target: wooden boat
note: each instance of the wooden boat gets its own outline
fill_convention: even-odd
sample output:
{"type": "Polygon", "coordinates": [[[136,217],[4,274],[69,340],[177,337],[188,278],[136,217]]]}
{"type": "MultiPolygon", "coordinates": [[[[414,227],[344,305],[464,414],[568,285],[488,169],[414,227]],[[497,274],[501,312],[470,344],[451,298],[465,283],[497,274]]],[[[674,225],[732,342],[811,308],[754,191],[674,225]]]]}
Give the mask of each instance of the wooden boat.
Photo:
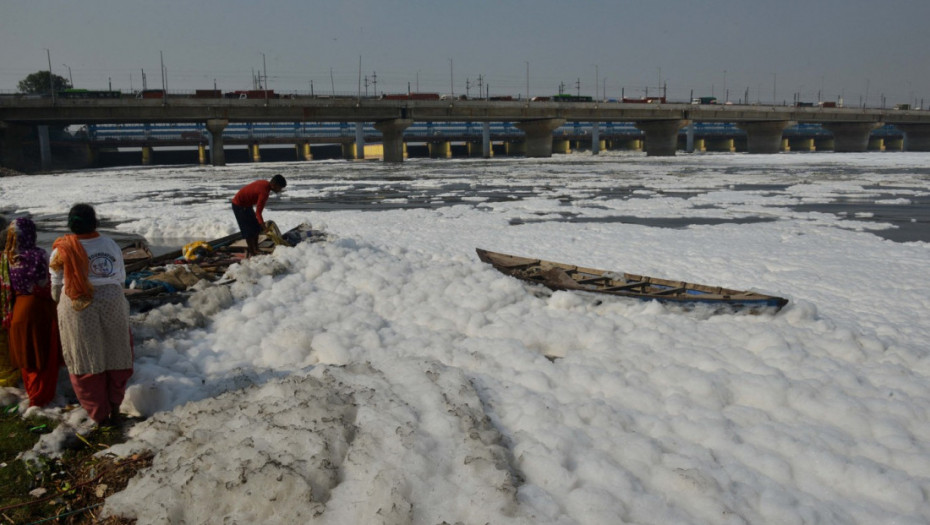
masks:
{"type": "MultiPolygon", "coordinates": [[[[123,289],[133,311],[143,311],[168,303],[183,302],[190,293],[189,288],[204,279],[214,283],[218,283],[229,267],[242,261],[246,257],[247,245],[239,232],[219,239],[196,242],[174,251],[153,257],[146,245],[137,241],[122,248],[127,270],[127,287],[123,289]]],[[[277,246],[293,246],[301,242],[317,242],[325,240],[329,237],[325,232],[312,229],[309,224],[302,224],[282,234],[272,221],[267,221],[268,231],[259,236],[258,248],[261,253],[272,253],[277,246]]]]}
{"type": "Polygon", "coordinates": [[[564,290],[583,291],[681,305],[685,307],[693,307],[700,304],[736,310],[763,311],[777,312],[787,303],[787,299],[749,291],[744,291],[624,273],[613,272],[548,261],[498,253],[477,249],[478,256],[484,262],[490,264],[503,273],[528,282],[541,284],[553,290],[564,290]]]}
{"type": "Polygon", "coordinates": [[[127,241],[119,243],[123,257],[125,269],[127,273],[135,272],[147,266],[154,257],[150,250],[147,243],[144,239],[132,239],[127,241]]]}

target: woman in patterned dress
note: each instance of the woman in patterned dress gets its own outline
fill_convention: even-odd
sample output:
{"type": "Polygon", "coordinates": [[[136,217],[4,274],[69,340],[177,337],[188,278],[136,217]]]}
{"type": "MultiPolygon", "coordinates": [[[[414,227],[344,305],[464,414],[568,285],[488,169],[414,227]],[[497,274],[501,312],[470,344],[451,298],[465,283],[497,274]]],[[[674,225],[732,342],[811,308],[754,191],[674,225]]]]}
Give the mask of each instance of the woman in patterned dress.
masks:
{"type": "MultiPolygon", "coordinates": [[[[21,377],[19,369],[11,363],[9,354],[7,329],[0,322],[0,387],[14,387],[18,385],[21,377]]],[[[2,279],[3,272],[7,271],[1,259],[0,262],[0,309],[6,304],[12,304],[12,299],[14,294],[10,285],[9,289],[4,283],[2,279]]],[[[5,250],[6,242],[8,221],[4,216],[0,215],[0,253],[5,250]]]]}
{"type": "Polygon", "coordinates": [[[26,217],[21,217],[14,220],[7,230],[5,247],[0,258],[0,316],[8,337],[9,362],[20,369],[24,386],[32,406],[45,406],[53,400],[56,392],[60,362],[60,347],[55,304],[52,300],[46,251],[36,246],[36,227],[32,220],[26,217]]]}

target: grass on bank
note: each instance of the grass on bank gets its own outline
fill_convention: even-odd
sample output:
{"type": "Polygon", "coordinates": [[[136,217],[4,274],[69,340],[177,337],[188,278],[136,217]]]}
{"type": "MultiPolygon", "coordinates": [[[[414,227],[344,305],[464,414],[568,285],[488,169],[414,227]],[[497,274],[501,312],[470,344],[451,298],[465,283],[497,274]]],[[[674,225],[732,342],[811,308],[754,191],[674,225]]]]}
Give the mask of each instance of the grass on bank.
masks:
{"type": "Polygon", "coordinates": [[[22,418],[15,405],[3,409],[0,419],[0,524],[58,523],[63,524],[119,524],[131,522],[115,518],[103,521],[99,517],[105,497],[123,489],[137,471],[151,464],[152,454],[142,454],[122,459],[109,456],[95,457],[96,453],[125,440],[124,428],[118,427],[100,427],[84,438],[77,437],[60,458],[44,458],[28,464],[16,458],[20,453],[31,449],[43,434],[50,432],[58,425],[57,421],[41,417],[22,418]]]}

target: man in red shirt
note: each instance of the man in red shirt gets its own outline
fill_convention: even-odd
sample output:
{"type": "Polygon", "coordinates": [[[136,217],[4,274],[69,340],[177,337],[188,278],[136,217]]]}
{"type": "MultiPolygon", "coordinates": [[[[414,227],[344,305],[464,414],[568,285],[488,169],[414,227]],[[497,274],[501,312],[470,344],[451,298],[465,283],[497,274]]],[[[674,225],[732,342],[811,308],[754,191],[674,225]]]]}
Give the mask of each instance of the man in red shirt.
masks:
{"type": "Polygon", "coordinates": [[[241,188],[232,199],[232,208],[243,237],[247,244],[247,257],[258,254],[258,237],[265,225],[262,213],[271,191],[278,193],[286,187],[287,183],[283,175],[277,174],[269,180],[257,180],[241,188]]]}

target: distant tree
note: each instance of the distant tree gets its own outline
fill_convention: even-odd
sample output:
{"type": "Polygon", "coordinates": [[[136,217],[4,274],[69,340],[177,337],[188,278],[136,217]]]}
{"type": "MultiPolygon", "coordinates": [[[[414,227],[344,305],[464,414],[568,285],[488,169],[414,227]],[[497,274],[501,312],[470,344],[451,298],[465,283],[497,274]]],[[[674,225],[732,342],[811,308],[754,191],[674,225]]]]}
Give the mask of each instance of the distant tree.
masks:
{"type": "MultiPolygon", "coordinates": [[[[19,92],[29,94],[45,94],[49,93],[50,84],[49,79],[50,71],[39,71],[29,75],[18,83],[18,88],[19,92]]],[[[52,74],[52,80],[54,83],[54,91],[58,92],[72,87],[69,81],[65,78],[58,75],[52,74]]]]}

